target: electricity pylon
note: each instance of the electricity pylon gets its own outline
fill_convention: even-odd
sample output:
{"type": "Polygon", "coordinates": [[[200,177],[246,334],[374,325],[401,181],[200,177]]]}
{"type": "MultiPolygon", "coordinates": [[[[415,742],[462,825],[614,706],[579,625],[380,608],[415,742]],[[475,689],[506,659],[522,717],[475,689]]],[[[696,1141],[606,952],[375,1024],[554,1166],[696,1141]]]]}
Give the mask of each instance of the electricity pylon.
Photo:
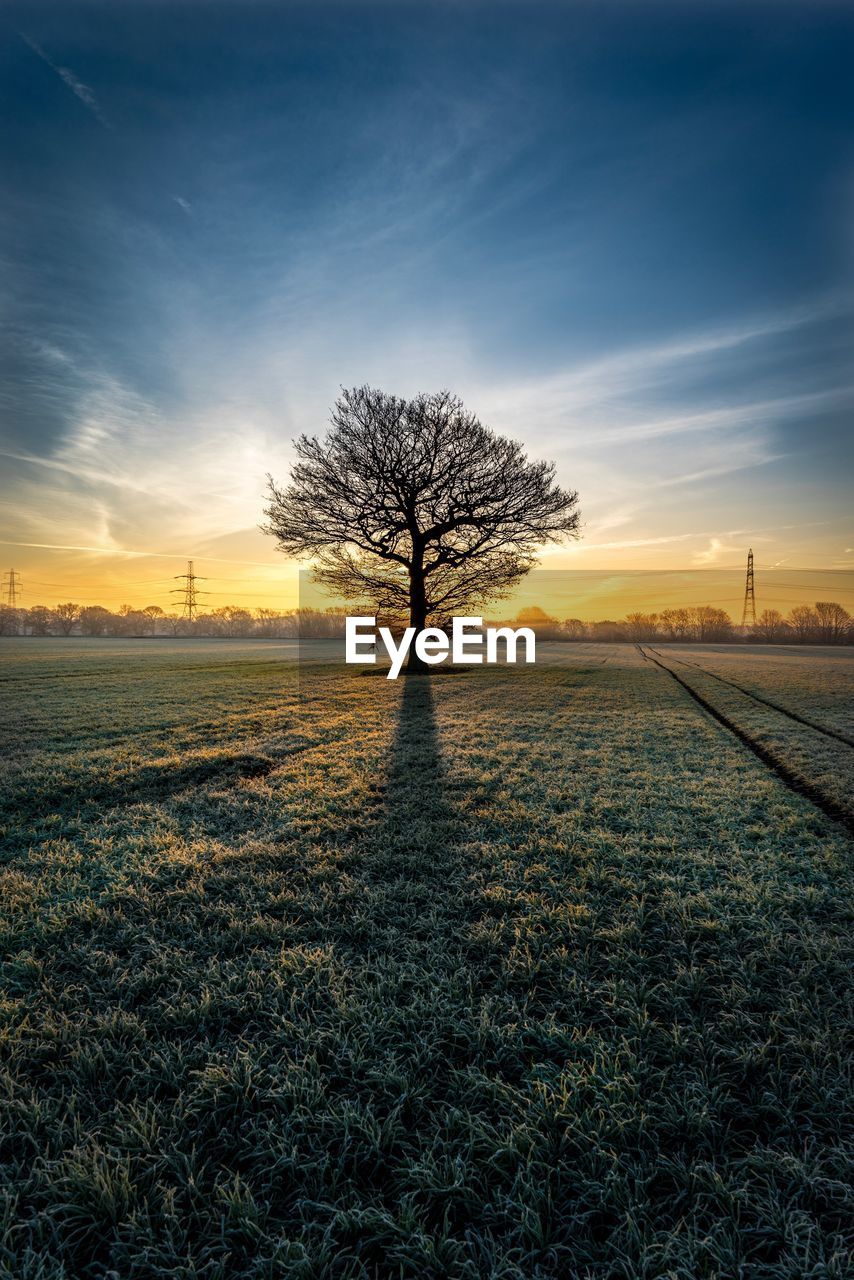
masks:
{"type": "Polygon", "coordinates": [[[6,603],[9,608],[16,609],[18,606],[18,594],[23,588],[20,574],[13,567],[3,576],[3,590],[6,594],[6,603]]]}
{"type": "Polygon", "coordinates": [[[745,630],[748,626],[756,627],[756,612],[753,551],[749,548],[747,564],[745,592],[741,627],[745,630]]]}
{"type": "Polygon", "coordinates": [[[199,580],[205,580],[194,573],[194,563],[191,559],[187,561],[187,573],[183,575],[174,575],[176,579],[183,580],[186,585],[182,588],[176,588],[171,590],[170,594],[181,594],[183,598],[183,605],[182,616],[191,622],[195,620],[198,606],[197,595],[209,594],[206,591],[198,592],[195,584],[199,580]]]}

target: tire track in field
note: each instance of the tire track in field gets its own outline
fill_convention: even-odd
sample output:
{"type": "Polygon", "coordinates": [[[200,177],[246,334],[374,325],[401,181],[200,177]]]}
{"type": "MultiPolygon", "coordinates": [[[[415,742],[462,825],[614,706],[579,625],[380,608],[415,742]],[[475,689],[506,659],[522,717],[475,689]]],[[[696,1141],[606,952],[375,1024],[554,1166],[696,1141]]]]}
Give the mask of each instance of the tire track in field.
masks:
{"type": "Polygon", "coordinates": [[[713,719],[730,732],[793,792],[807,799],[827,817],[843,826],[849,835],[854,836],[854,814],[808,782],[790,768],[774,754],[752,737],[695,689],[674,670],[637,644],[636,647],[643,658],[655,665],[674,679],[713,719]]]}
{"type": "MultiPolygon", "coordinates": [[[[691,667],[716,680],[735,689],[750,698],[813,730],[853,748],[854,740],[841,731],[828,728],[745,687],[736,682],[709,670],[700,664],[677,656],[668,654],[672,661],[691,667]]],[[[666,656],[649,645],[650,651],[662,659],[666,656]]]]}

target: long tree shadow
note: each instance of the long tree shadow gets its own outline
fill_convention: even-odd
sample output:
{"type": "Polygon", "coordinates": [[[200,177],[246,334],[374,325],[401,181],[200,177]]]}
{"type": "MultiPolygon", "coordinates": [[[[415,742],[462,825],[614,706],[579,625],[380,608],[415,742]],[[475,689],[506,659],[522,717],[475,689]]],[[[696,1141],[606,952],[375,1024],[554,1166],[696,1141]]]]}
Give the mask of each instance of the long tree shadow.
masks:
{"type": "Polygon", "coordinates": [[[363,886],[357,950],[409,962],[418,950],[431,951],[430,963],[435,963],[436,951],[458,950],[470,909],[471,869],[465,853],[465,823],[448,796],[449,783],[444,770],[429,674],[403,676],[396,729],[391,743],[386,774],[375,793],[379,806],[372,821],[362,834],[353,870],[363,886]]]}
{"type": "Polygon", "coordinates": [[[437,854],[445,852],[458,827],[445,795],[445,782],[436,722],[430,675],[414,674],[404,678],[397,726],[392,745],[385,787],[385,809],[381,825],[383,833],[397,848],[402,863],[412,863],[410,870],[415,876],[431,870],[437,854]]]}

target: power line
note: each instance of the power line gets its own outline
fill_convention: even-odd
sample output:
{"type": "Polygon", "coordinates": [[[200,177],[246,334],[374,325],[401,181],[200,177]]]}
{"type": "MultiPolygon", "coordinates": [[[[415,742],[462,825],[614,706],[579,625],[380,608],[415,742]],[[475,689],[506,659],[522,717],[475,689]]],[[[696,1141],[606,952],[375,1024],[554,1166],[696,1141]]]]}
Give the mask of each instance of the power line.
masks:
{"type": "MultiPolygon", "coordinates": [[[[81,588],[85,590],[89,588],[92,584],[91,583],[81,584],[48,582],[30,579],[32,585],[53,587],[65,589],[76,589],[81,588]]],[[[173,577],[161,579],[154,579],[136,580],[120,583],[117,589],[122,589],[126,586],[155,585],[164,583],[173,580],[173,577]]]]}

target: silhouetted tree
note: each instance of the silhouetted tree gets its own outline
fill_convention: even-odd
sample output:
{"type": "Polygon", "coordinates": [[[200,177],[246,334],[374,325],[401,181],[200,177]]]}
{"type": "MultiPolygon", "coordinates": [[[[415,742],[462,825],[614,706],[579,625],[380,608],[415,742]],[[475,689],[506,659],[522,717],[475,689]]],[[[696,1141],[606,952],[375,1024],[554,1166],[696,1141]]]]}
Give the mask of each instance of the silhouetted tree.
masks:
{"type": "Polygon", "coordinates": [[[633,641],[651,641],[656,639],[658,635],[658,627],[659,619],[657,613],[645,614],[641,612],[635,612],[628,615],[624,621],[629,638],[633,641]]]}
{"type": "Polygon", "coordinates": [[[565,639],[575,641],[582,641],[586,640],[588,633],[588,624],[581,619],[573,618],[569,618],[564,621],[562,628],[563,634],[565,639]]]}
{"type": "Polygon", "coordinates": [[[7,605],[0,605],[0,636],[18,635],[20,630],[21,616],[22,611],[7,605]]]}
{"type": "Polygon", "coordinates": [[[410,625],[421,631],[431,617],[445,617],[504,594],[531,569],[540,545],[578,535],[577,494],[558,487],[551,462],[529,462],[520,444],[493,434],[448,391],[405,400],[366,386],[345,391],[335,405],[326,439],[302,436],[295,443],[297,458],[288,488],[280,489],[270,477],[265,529],[288,555],[314,559],[316,579],[347,599],[374,600],[380,612],[407,617],[410,625]]]}
{"type": "Polygon", "coordinates": [[[700,642],[722,642],[728,640],[732,634],[733,622],[725,610],[711,606],[697,606],[689,609],[688,614],[690,622],[690,637],[700,642]]]}
{"type": "Polygon", "coordinates": [[[152,623],[149,617],[142,610],[128,604],[124,604],[120,607],[115,626],[115,633],[120,635],[138,637],[145,636],[150,631],[152,623]]]}
{"type": "Polygon", "coordinates": [[[150,634],[156,636],[158,621],[165,617],[164,610],[159,605],[153,604],[146,607],[141,611],[143,616],[147,619],[150,634]]]}
{"type": "Polygon", "coordinates": [[[61,635],[69,636],[80,617],[80,609],[77,604],[69,602],[57,605],[54,611],[54,618],[61,635]]]}
{"type": "Polygon", "coordinates": [[[787,625],[781,613],[775,609],[764,609],[757,620],[754,632],[756,638],[765,643],[774,643],[782,639],[788,630],[787,625]]]}
{"type": "Polygon", "coordinates": [[[589,636],[591,640],[601,643],[615,643],[626,638],[621,622],[607,619],[590,622],[589,627],[589,636]]]}
{"type": "Polygon", "coordinates": [[[691,637],[692,627],[690,614],[687,608],[681,608],[670,608],[663,610],[660,616],[661,624],[669,639],[675,641],[681,641],[691,637]]]}
{"type": "Polygon", "coordinates": [[[802,643],[814,640],[816,636],[818,625],[818,619],[814,610],[810,606],[800,605],[792,609],[789,616],[789,623],[793,630],[798,641],[802,643]]]}
{"type": "Polygon", "coordinates": [[[206,620],[211,624],[214,631],[231,638],[250,635],[254,626],[251,612],[245,608],[234,606],[224,606],[213,610],[202,622],[206,620]]]}
{"type": "Polygon", "coordinates": [[[829,644],[843,643],[847,636],[850,620],[850,616],[843,606],[836,602],[820,601],[815,603],[815,611],[818,625],[817,630],[820,643],[829,644]]]}
{"type": "Polygon", "coordinates": [[[115,617],[108,609],[98,605],[82,608],[80,615],[81,633],[86,636],[102,636],[110,631],[115,617]]]}
{"type": "Polygon", "coordinates": [[[47,606],[32,606],[26,613],[26,625],[32,635],[38,637],[47,636],[51,633],[51,629],[54,619],[53,612],[47,606]]]}

